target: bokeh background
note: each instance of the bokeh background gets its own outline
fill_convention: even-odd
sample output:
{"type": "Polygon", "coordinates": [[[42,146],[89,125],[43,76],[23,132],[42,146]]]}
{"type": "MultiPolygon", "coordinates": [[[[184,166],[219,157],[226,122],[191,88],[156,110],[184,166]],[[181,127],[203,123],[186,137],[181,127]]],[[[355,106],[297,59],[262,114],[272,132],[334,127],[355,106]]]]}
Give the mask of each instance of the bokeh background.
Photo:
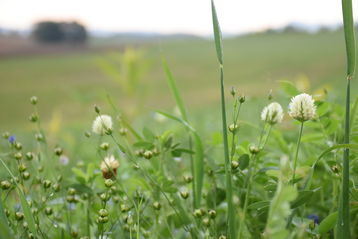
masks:
{"type": "MultiPolygon", "coordinates": [[[[92,104],[98,104],[105,110],[110,108],[108,97],[133,122],[146,123],[153,115],[153,111],[159,109],[174,111],[174,102],[165,81],[165,75],[162,68],[162,57],[166,58],[190,111],[201,121],[208,120],[208,115],[213,114],[219,116],[218,72],[212,35],[210,0],[204,0],[115,0],[93,1],[0,0],[0,131],[10,130],[14,132],[25,131],[32,127],[27,119],[32,110],[28,99],[35,94],[40,100],[39,110],[43,121],[51,132],[55,134],[64,128],[73,127],[89,128],[93,114],[92,104]]],[[[302,90],[320,97],[325,91],[331,93],[334,100],[343,101],[345,66],[345,54],[340,1],[333,0],[297,1],[278,0],[266,1],[259,0],[243,1],[217,0],[217,8],[223,32],[227,91],[233,85],[254,104],[267,97],[270,91],[279,97],[279,86],[281,81],[291,81],[302,90]]],[[[358,89],[354,82],[352,92],[355,97],[358,89]]],[[[358,5],[355,0],[354,13],[358,14],[358,5]]]]}

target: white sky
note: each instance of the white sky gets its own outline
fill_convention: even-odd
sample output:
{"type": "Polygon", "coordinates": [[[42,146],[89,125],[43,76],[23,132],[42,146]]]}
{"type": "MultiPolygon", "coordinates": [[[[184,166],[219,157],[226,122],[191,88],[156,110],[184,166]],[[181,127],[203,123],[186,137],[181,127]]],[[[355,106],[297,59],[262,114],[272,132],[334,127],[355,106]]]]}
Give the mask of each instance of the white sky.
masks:
{"type": "MultiPolygon", "coordinates": [[[[91,0],[0,0],[0,27],[24,29],[30,28],[33,22],[44,19],[63,20],[77,20],[83,23],[92,30],[121,31],[138,31],[172,33],[177,32],[183,32],[199,34],[207,34],[212,32],[211,19],[210,0],[91,0]]],[[[279,27],[292,22],[298,22],[306,24],[336,24],[341,22],[341,0],[216,0],[216,5],[220,22],[223,32],[228,33],[234,33],[265,29],[271,27],[279,27]]],[[[358,15],[358,0],[353,0],[355,15],[356,20],[358,15]]]]}

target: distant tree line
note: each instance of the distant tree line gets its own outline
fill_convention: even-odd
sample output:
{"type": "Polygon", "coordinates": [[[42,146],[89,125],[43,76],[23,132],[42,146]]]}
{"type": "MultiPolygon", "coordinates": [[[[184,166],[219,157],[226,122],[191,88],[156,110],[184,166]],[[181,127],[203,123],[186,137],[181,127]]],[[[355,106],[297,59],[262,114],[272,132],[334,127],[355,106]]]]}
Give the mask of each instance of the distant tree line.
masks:
{"type": "Polygon", "coordinates": [[[64,22],[46,21],[42,21],[35,24],[32,34],[35,39],[36,40],[43,43],[61,43],[80,44],[84,44],[87,39],[88,35],[85,26],[74,21],[70,22],[64,22]]]}

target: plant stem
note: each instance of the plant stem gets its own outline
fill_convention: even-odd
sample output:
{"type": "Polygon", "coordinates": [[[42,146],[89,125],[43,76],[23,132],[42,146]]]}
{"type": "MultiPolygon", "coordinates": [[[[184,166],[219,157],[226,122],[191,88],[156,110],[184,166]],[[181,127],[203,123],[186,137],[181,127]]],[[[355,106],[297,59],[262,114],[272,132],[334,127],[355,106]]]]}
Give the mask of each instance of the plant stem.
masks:
{"type": "MultiPolygon", "coordinates": [[[[350,230],[349,195],[349,154],[349,148],[345,148],[343,156],[343,167],[342,186],[339,203],[339,213],[337,223],[337,239],[347,239],[351,238],[350,230]]],[[[349,135],[350,133],[350,79],[348,76],[347,82],[346,103],[345,124],[345,128],[344,143],[349,145],[350,139],[349,135]]]]}
{"type": "Polygon", "coordinates": [[[296,171],[298,155],[300,146],[301,140],[303,129],[304,122],[301,122],[299,136],[297,141],[297,145],[295,154],[294,163],[293,174],[291,183],[294,184],[295,177],[296,175],[296,171]]]}
{"type": "Polygon", "coordinates": [[[230,239],[235,239],[236,237],[236,221],[235,214],[236,216],[235,209],[233,203],[232,177],[231,170],[231,165],[229,157],[228,137],[227,130],[226,111],[225,104],[224,81],[224,75],[223,66],[224,65],[220,64],[220,79],[221,101],[222,124],[223,134],[224,152],[225,164],[226,186],[227,193],[228,215],[228,223],[230,239]]]}

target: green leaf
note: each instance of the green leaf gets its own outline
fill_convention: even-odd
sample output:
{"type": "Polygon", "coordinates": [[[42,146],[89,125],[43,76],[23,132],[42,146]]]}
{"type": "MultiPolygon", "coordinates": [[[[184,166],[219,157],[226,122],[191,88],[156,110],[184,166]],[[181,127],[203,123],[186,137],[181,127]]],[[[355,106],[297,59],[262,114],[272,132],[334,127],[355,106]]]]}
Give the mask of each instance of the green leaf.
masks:
{"type": "Polygon", "coordinates": [[[347,75],[350,76],[354,76],[356,64],[356,56],[355,41],[354,24],[352,6],[352,0],[342,0],[343,19],[344,27],[345,41],[346,45],[347,65],[347,75]]]}
{"type": "Polygon", "coordinates": [[[239,167],[242,171],[243,170],[249,165],[250,158],[248,154],[244,154],[240,156],[239,159],[239,167]]]}
{"type": "Polygon", "coordinates": [[[217,55],[218,60],[221,65],[223,65],[223,58],[222,41],[222,37],[220,28],[216,11],[215,5],[213,0],[211,1],[212,11],[212,15],[213,27],[215,43],[217,55]]]}
{"type": "MultiPolygon", "coordinates": [[[[339,211],[335,211],[323,219],[318,228],[318,232],[322,235],[326,234],[327,233],[334,228],[337,222],[338,212],[339,211]]],[[[358,208],[357,207],[350,209],[350,213],[356,212],[358,208]]]]}
{"type": "Polygon", "coordinates": [[[300,92],[292,82],[284,80],[280,81],[278,82],[280,82],[280,86],[283,91],[290,96],[294,96],[300,94],[300,92]]]}
{"type": "Polygon", "coordinates": [[[327,154],[328,153],[336,149],[349,148],[349,149],[358,150],[358,144],[339,144],[335,145],[329,148],[322,152],[320,156],[318,157],[317,161],[327,154]]]}
{"type": "Polygon", "coordinates": [[[294,209],[304,204],[309,201],[312,197],[314,193],[317,190],[309,190],[305,191],[301,191],[298,193],[298,197],[291,203],[291,208],[294,209]]]}
{"type": "Polygon", "coordinates": [[[167,63],[163,57],[162,63],[165,72],[167,77],[166,77],[168,85],[174,97],[176,104],[178,107],[182,117],[185,121],[189,121],[188,120],[184,104],[175,81],[169,68],[167,63]]]}
{"type": "Polygon", "coordinates": [[[146,127],[144,127],[143,130],[143,135],[147,140],[152,141],[155,139],[155,135],[154,134],[151,130],[146,127]]]}

